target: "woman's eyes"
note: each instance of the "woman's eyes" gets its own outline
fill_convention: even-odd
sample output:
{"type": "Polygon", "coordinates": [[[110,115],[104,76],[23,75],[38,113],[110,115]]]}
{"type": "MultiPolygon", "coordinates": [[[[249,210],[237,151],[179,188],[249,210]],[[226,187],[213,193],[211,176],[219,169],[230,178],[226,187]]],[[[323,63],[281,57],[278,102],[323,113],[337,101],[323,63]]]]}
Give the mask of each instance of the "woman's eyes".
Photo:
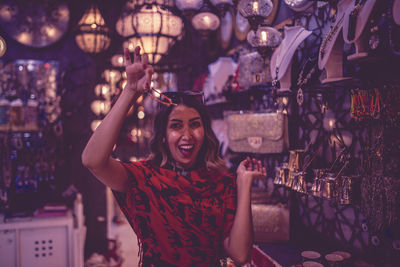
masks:
{"type": "MultiPolygon", "coordinates": [[[[172,129],[179,129],[183,127],[183,123],[171,123],[169,127],[172,129]]],[[[189,126],[192,128],[197,128],[201,126],[201,125],[200,121],[192,121],[194,122],[190,122],[189,126]]]]}
{"type": "Polygon", "coordinates": [[[182,127],[182,124],[180,123],[172,123],[171,125],[170,123],[170,128],[174,129],[178,129],[182,127]]]}
{"type": "Polygon", "coordinates": [[[202,126],[201,125],[200,121],[193,121],[195,122],[191,122],[190,126],[193,127],[197,128],[198,127],[202,126]]]}

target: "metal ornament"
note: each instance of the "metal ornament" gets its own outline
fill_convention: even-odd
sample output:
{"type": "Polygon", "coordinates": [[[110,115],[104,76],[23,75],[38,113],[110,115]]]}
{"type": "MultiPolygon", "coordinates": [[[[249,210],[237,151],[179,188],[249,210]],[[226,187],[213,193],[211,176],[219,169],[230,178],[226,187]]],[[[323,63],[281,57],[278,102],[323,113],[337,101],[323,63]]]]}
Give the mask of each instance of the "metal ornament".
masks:
{"type": "Polygon", "coordinates": [[[0,5],[0,24],[8,35],[18,42],[24,45],[37,48],[40,48],[48,46],[60,40],[68,30],[70,18],[70,12],[67,4],[62,1],[55,3],[51,1],[3,1],[0,5]]]}
{"type": "Polygon", "coordinates": [[[301,106],[302,106],[302,105],[304,102],[304,94],[302,89],[300,87],[297,92],[297,97],[296,97],[298,105],[301,106]]]}
{"type": "Polygon", "coordinates": [[[375,50],[379,47],[380,41],[379,35],[377,31],[373,31],[371,35],[368,43],[370,48],[373,50],[375,50]]]}

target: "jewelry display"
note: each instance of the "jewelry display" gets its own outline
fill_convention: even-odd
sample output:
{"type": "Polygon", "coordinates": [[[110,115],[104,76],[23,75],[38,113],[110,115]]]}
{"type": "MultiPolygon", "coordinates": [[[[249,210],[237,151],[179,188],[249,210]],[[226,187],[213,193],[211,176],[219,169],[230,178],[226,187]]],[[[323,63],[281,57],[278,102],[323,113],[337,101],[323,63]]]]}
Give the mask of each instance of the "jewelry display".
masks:
{"type": "Polygon", "coordinates": [[[297,102],[300,107],[304,103],[304,98],[303,87],[307,85],[315,75],[317,73],[316,68],[317,70],[316,64],[317,66],[317,58],[308,58],[303,67],[301,71],[297,80],[297,89],[298,87],[297,96],[297,102]]]}
{"type": "Polygon", "coordinates": [[[375,8],[376,0],[356,0],[354,7],[348,16],[345,17],[343,31],[343,38],[346,43],[353,44],[354,42],[355,48],[355,53],[347,57],[348,60],[354,60],[362,58],[368,56],[368,43],[367,45],[368,31],[366,30],[366,26],[372,13],[375,8]]]}
{"type": "Polygon", "coordinates": [[[352,11],[349,16],[348,31],[347,38],[349,41],[353,41],[355,38],[357,22],[358,15],[363,6],[366,1],[367,0],[356,0],[355,3],[355,5],[352,11]]]}
{"type": "Polygon", "coordinates": [[[382,102],[380,93],[378,89],[368,90],[362,90],[358,89],[351,90],[351,117],[358,121],[370,118],[378,119],[380,117],[382,102]]]}
{"type": "Polygon", "coordinates": [[[295,52],[298,47],[312,32],[307,30],[300,26],[295,26],[291,27],[284,27],[284,34],[285,36],[280,45],[273,54],[271,58],[271,62],[270,66],[271,76],[274,77],[273,82],[273,86],[276,86],[277,82],[280,81],[280,91],[286,91],[290,90],[291,84],[291,71],[288,71],[291,69],[292,59],[295,52]]]}
{"type": "Polygon", "coordinates": [[[342,16],[338,21],[338,22],[333,25],[328,32],[324,39],[322,40],[320,50],[320,58],[324,58],[326,54],[327,45],[333,40],[333,38],[341,28],[343,26],[342,23],[344,19],[344,16],[342,16]]]}
{"type": "Polygon", "coordinates": [[[338,81],[348,79],[351,77],[343,77],[343,53],[344,41],[342,36],[339,37],[344,24],[344,20],[351,10],[350,6],[353,4],[353,0],[344,0],[339,2],[337,7],[338,9],[335,21],[321,43],[319,52],[318,65],[319,69],[321,70],[325,69],[325,77],[321,77],[321,83],[325,83],[338,81]]]}
{"type": "Polygon", "coordinates": [[[384,86],[381,88],[377,88],[366,90],[362,90],[358,88],[351,90],[351,117],[358,121],[363,121],[371,119],[375,119],[384,118],[386,125],[392,127],[397,127],[400,113],[400,107],[398,103],[400,103],[400,97],[398,93],[397,93],[400,87],[398,86],[384,86]]]}

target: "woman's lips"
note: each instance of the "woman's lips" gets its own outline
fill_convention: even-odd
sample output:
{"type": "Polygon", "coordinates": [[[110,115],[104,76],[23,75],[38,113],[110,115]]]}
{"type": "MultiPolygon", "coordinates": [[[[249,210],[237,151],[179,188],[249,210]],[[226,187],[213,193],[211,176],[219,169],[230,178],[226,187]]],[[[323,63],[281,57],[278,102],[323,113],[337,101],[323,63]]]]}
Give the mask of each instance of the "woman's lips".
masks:
{"type": "Polygon", "coordinates": [[[180,145],[179,144],[178,149],[184,158],[185,157],[190,157],[192,154],[194,150],[195,145],[180,145]]]}

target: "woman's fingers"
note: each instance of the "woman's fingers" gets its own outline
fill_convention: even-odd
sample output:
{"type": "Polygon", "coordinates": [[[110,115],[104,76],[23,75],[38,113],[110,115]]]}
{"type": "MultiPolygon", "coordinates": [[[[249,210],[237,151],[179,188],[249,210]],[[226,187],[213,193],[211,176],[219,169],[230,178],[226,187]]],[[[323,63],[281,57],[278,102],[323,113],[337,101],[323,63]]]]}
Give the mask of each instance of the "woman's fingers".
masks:
{"type": "Polygon", "coordinates": [[[141,59],[142,65],[143,63],[143,68],[146,69],[148,62],[148,56],[147,54],[143,54],[141,59]]]}
{"type": "Polygon", "coordinates": [[[138,46],[137,45],[134,51],[134,63],[139,63],[141,62],[140,47],[138,46]]]}
{"type": "Polygon", "coordinates": [[[130,53],[128,48],[125,48],[124,51],[125,64],[126,66],[132,64],[132,59],[131,61],[130,53]]]}

